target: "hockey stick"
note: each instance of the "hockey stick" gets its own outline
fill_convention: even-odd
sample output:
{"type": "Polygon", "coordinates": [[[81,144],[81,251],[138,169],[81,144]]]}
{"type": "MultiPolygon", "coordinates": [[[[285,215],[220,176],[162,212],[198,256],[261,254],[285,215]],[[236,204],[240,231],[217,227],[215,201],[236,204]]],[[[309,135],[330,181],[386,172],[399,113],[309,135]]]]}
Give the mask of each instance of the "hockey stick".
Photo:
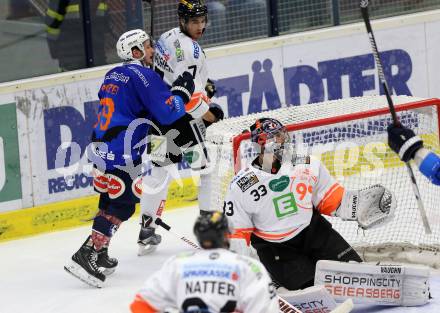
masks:
{"type": "MultiPolygon", "coordinates": [[[[201,247],[184,236],[177,233],[171,230],[171,227],[160,218],[155,219],[155,223],[174,235],[192,247],[196,249],[202,249],[201,247]]],[[[277,295],[280,308],[279,312],[282,313],[302,313],[301,311],[296,308],[288,302],[282,298],[278,296],[277,295]]]]}
{"type": "Polygon", "coordinates": [[[174,231],[171,230],[171,226],[170,226],[164,222],[161,218],[157,218],[155,221],[155,223],[174,235],[189,245],[196,249],[202,249],[201,247],[189,239],[184,236],[174,232],[174,231]]]}
{"type": "MultiPolygon", "coordinates": [[[[401,125],[396,114],[393,102],[391,96],[384,74],[378,50],[377,46],[371,25],[368,10],[369,0],[361,0],[360,5],[362,15],[364,20],[377,68],[380,82],[382,86],[386,96],[390,112],[391,113],[394,125],[401,125]]],[[[419,189],[414,174],[413,170],[409,162],[405,162],[411,181],[412,186],[414,194],[416,198],[418,205],[419,212],[421,216],[425,231],[426,234],[431,234],[432,232],[427,217],[423,202],[422,201],[419,189]]]]}

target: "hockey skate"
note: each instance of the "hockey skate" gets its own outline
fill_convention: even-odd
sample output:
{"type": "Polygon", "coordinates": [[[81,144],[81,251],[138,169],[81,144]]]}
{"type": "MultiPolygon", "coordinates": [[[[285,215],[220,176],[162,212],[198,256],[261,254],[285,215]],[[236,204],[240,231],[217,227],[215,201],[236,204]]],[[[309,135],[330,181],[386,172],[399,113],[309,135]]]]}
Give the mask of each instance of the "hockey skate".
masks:
{"type": "Polygon", "coordinates": [[[101,288],[106,277],[103,273],[105,267],[100,267],[97,263],[98,257],[98,253],[95,249],[89,237],[80,248],[72,257],[70,263],[64,266],[64,268],[66,271],[87,284],[94,287],[101,288]]]}
{"type": "Polygon", "coordinates": [[[137,243],[139,244],[138,256],[142,256],[153,252],[157,249],[157,245],[161,242],[161,236],[155,233],[155,228],[150,226],[153,221],[152,217],[146,214],[142,214],[141,217],[141,224],[140,222],[141,227],[137,243]]]}
{"type": "Polygon", "coordinates": [[[113,274],[118,264],[118,260],[116,258],[112,258],[108,256],[108,246],[104,246],[101,250],[97,252],[98,256],[98,258],[96,262],[99,267],[104,269],[103,270],[103,274],[107,276],[113,274]]]}
{"type": "Polygon", "coordinates": [[[157,234],[155,234],[155,228],[151,227],[141,227],[137,243],[139,244],[138,256],[142,256],[154,252],[161,241],[161,236],[157,234]]]}

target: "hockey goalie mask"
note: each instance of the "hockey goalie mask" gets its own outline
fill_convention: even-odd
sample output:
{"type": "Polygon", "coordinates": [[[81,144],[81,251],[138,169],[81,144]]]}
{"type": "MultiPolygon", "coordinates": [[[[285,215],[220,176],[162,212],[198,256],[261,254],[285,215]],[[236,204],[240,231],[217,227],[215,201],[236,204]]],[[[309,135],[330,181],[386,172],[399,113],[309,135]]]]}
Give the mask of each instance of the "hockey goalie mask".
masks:
{"type": "Polygon", "coordinates": [[[257,144],[260,148],[260,153],[266,153],[273,154],[276,159],[282,161],[284,151],[286,148],[286,146],[290,144],[290,137],[284,125],[279,121],[275,119],[271,118],[260,118],[250,127],[251,133],[251,141],[257,144]]]}

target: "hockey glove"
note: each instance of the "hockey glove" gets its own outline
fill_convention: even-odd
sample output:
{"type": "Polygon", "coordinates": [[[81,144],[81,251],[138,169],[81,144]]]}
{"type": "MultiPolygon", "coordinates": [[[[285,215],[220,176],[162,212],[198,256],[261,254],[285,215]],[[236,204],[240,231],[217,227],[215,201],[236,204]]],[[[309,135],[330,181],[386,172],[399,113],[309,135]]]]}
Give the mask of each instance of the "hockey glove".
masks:
{"type": "Polygon", "coordinates": [[[391,149],[397,153],[403,162],[407,162],[415,156],[416,151],[423,147],[423,142],[421,138],[414,133],[411,129],[401,126],[396,126],[392,124],[387,127],[388,137],[388,143],[391,149]]]}
{"type": "Polygon", "coordinates": [[[171,89],[171,93],[174,95],[180,96],[184,102],[185,104],[189,102],[194,92],[195,87],[193,77],[189,72],[185,72],[177,78],[174,82],[171,89]]]}
{"type": "Polygon", "coordinates": [[[215,116],[217,121],[223,120],[224,116],[224,113],[220,105],[219,105],[215,103],[211,103],[209,106],[209,111],[215,116]]]}
{"type": "Polygon", "coordinates": [[[336,212],[336,216],[338,216],[344,220],[356,220],[361,228],[366,229],[372,228],[390,221],[394,216],[396,205],[396,200],[392,192],[388,190],[384,187],[378,184],[379,185],[373,185],[363,189],[357,190],[345,190],[343,198],[340,206],[336,212]]]}
{"type": "Polygon", "coordinates": [[[206,120],[204,117],[203,122],[206,128],[207,127],[208,127],[214,123],[215,123],[224,118],[224,114],[222,109],[219,105],[214,103],[210,103],[209,105],[209,109],[210,113],[214,116],[215,120],[206,120]]]}
{"type": "Polygon", "coordinates": [[[211,99],[216,93],[217,92],[216,87],[214,83],[211,79],[208,79],[205,88],[205,90],[208,97],[209,98],[211,99]]]}

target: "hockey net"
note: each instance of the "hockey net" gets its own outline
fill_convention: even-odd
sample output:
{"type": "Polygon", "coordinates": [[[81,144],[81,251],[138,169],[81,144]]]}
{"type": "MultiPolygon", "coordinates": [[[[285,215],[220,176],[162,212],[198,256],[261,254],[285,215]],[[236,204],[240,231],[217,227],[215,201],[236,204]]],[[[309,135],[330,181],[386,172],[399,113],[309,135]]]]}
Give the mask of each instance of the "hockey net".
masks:
{"type": "MultiPolygon", "coordinates": [[[[334,227],[363,257],[365,261],[388,260],[425,264],[440,269],[440,186],[433,185],[413,166],[416,178],[432,230],[432,234],[426,235],[406,167],[388,146],[386,128],[392,122],[385,97],[379,96],[370,96],[345,99],[285,108],[226,119],[209,127],[206,136],[206,144],[210,152],[212,176],[210,183],[210,206],[218,210],[222,210],[225,193],[235,173],[255,158],[256,154],[250,142],[250,133],[242,133],[260,117],[272,117],[281,121],[287,128],[296,148],[321,159],[333,176],[349,189],[357,189],[380,183],[395,193],[397,200],[397,208],[395,218],[385,226],[369,230],[360,230],[356,222],[342,221],[338,218],[328,217],[334,227]]],[[[423,99],[405,96],[393,97],[397,112],[402,124],[412,129],[423,138],[426,147],[440,153],[439,138],[439,113],[440,99],[423,99]]]]}

